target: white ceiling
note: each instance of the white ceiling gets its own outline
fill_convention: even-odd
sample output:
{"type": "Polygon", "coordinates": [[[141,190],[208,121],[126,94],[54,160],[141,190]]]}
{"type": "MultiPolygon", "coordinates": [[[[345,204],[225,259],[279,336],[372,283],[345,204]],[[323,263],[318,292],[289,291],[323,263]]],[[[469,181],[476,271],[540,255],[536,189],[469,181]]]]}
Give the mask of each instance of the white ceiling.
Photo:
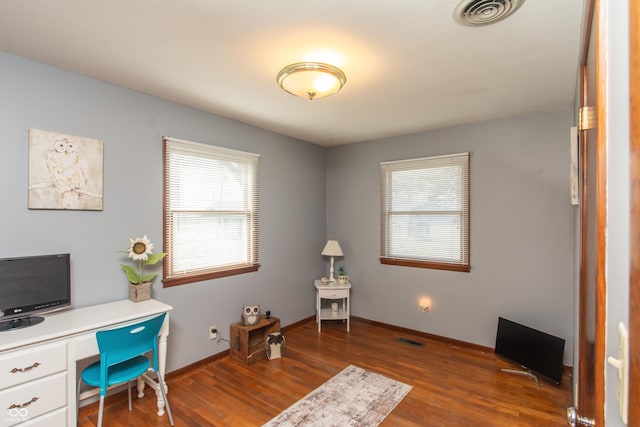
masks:
{"type": "Polygon", "coordinates": [[[463,27],[454,21],[451,13],[460,0],[46,0],[1,0],[0,5],[0,50],[103,80],[263,128],[325,146],[370,140],[523,113],[572,107],[577,71],[580,31],[584,0],[527,0],[511,17],[486,27],[463,27]],[[279,88],[274,78],[284,65],[306,60],[317,60],[339,66],[347,76],[346,86],[334,96],[310,101],[290,95],[279,88]]]}

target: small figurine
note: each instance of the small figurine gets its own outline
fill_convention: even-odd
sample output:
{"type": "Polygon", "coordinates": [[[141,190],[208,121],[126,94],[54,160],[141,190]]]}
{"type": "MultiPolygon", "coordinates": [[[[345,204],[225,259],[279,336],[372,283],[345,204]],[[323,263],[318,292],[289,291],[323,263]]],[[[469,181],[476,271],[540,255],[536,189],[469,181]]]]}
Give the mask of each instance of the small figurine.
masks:
{"type": "Polygon", "coordinates": [[[285,355],[285,339],[283,334],[279,332],[275,332],[268,335],[266,342],[266,354],[268,359],[270,360],[282,357],[285,355]]]}
{"type": "Polygon", "coordinates": [[[258,323],[260,316],[260,305],[243,305],[242,318],[242,323],[246,326],[250,325],[254,325],[258,323]]]}

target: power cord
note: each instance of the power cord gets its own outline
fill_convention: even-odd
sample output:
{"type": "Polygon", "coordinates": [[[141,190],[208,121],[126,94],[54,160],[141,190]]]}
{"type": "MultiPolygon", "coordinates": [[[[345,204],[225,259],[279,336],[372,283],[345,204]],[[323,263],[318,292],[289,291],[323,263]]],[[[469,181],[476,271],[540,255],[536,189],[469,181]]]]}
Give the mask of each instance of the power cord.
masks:
{"type": "Polygon", "coordinates": [[[227,339],[222,336],[222,335],[218,330],[218,336],[215,340],[216,344],[218,344],[222,342],[226,342],[230,344],[230,340],[227,339]]]}

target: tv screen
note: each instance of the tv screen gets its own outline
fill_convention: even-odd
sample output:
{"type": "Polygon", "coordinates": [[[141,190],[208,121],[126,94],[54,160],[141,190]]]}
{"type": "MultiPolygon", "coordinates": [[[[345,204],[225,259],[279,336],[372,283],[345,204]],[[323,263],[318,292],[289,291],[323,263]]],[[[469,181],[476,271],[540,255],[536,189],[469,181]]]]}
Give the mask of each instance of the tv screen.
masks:
{"type": "Polygon", "coordinates": [[[35,314],[44,313],[68,307],[71,303],[70,276],[70,254],[55,254],[49,255],[9,258],[0,259],[0,330],[13,329],[33,325],[42,321],[42,317],[30,317],[35,314]]]}
{"type": "Polygon", "coordinates": [[[562,377],[565,340],[504,318],[499,317],[496,339],[495,350],[496,354],[516,363],[550,380],[559,385],[562,377]]]}

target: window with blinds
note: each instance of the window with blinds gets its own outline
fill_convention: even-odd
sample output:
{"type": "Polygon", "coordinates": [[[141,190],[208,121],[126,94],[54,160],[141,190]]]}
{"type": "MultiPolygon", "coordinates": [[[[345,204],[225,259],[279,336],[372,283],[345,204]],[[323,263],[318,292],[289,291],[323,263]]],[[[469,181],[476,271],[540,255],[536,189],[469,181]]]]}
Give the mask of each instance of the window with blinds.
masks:
{"type": "Polygon", "coordinates": [[[164,260],[164,273],[163,282],[165,287],[255,271],[259,268],[258,257],[258,177],[259,155],[170,138],[164,138],[164,250],[167,254],[164,260]]]}
{"type": "Polygon", "coordinates": [[[381,263],[408,266],[470,272],[469,252],[469,152],[451,155],[386,162],[380,163],[381,189],[381,263]]]}

